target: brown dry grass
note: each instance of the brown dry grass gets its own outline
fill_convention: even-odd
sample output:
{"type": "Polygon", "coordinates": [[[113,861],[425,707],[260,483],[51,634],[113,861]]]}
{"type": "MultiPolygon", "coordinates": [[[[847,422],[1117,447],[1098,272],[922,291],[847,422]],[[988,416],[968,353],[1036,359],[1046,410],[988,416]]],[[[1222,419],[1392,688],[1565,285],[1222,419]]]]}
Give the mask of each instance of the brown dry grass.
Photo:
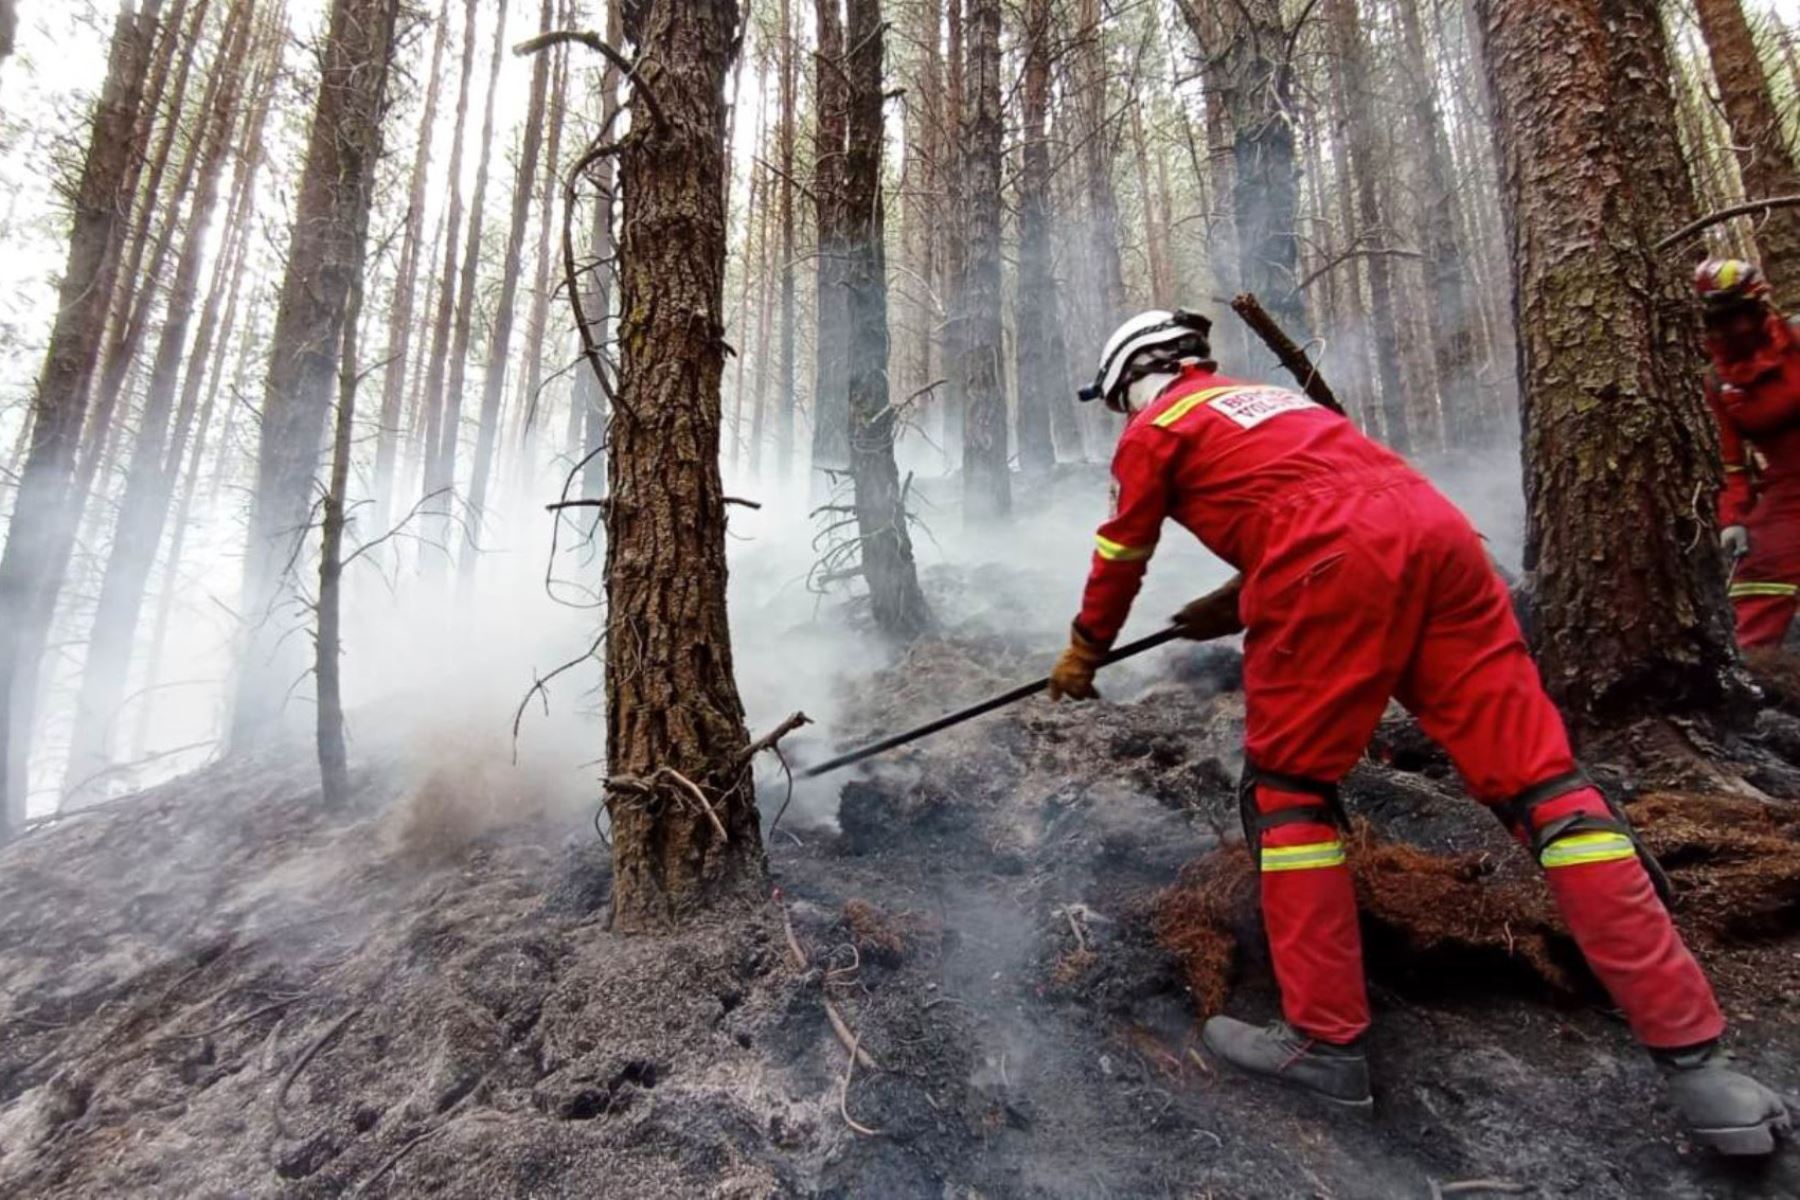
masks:
{"type": "Polygon", "coordinates": [[[1647,844],[1674,878],[1678,912],[1689,931],[1717,943],[1769,936],[1792,930],[1800,916],[1800,812],[1722,794],[1648,793],[1631,805],[1630,816],[1647,844]]]}

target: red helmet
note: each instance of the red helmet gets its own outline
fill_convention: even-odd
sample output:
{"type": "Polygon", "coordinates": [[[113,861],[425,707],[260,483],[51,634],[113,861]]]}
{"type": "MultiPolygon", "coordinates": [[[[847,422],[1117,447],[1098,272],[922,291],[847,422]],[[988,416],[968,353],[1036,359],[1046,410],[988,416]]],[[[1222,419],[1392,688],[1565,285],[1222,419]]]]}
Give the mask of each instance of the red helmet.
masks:
{"type": "Polygon", "coordinates": [[[1704,305],[1713,308],[1728,308],[1738,304],[1766,299],[1770,293],[1770,287],[1759,268],[1754,264],[1744,260],[1731,258],[1709,258],[1697,267],[1694,279],[1695,289],[1704,305]]]}

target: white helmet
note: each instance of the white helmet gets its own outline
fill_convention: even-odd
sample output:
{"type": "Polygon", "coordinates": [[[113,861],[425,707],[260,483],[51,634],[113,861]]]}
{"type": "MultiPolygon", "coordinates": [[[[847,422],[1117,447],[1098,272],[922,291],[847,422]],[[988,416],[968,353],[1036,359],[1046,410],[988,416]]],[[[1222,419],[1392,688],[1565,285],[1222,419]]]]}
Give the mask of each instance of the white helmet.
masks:
{"type": "Polygon", "coordinates": [[[1081,400],[1103,399],[1110,410],[1126,412],[1126,387],[1135,379],[1159,367],[1167,367],[1180,360],[1210,358],[1210,319],[1188,310],[1149,310],[1127,320],[1113,333],[1104,346],[1095,382],[1078,393],[1081,400]]]}

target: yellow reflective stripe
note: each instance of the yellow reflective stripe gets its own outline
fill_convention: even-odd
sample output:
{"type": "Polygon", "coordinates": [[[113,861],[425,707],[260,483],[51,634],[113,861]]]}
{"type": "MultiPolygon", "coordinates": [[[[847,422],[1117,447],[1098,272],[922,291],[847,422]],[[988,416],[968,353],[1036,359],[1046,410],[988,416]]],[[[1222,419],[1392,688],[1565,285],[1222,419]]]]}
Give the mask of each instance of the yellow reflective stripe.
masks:
{"type": "Polygon", "coordinates": [[[1726,464],[1724,468],[1725,474],[1738,473],[1746,472],[1747,467],[1742,465],[1737,465],[1726,464]]]}
{"type": "Polygon", "coordinates": [[[1738,582],[1731,585],[1729,589],[1730,598],[1753,596],[1769,596],[1792,597],[1800,593],[1800,585],[1757,582],[1738,582]]]}
{"type": "Polygon", "coordinates": [[[1146,546],[1130,546],[1113,541],[1100,534],[1095,534],[1096,552],[1102,557],[1110,561],[1128,562],[1139,561],[1149,558],[1155,549],[1154,544],[1146,546]]]}
{"type": "Polygon", "coordinates": [[[1721,289],[1729,289],[1737,282],[1740,272],[1740,262],[1736,260],[1727,260],[1718,269],[1715,276],[1716,285],[1721,289]]]}
{"type": "Polygon", "coordinates": [[[1184,397],[1153,419],[1153,424],[1159,427],[1169,427],[1197,407],[1207,404],[1227,394],[1251,390],[1250,388],[1238,386],[1225,386],[1201,390],[1184,397]]]}
{"type": "Polygon", "coordinates": [[[1540,863],[1545,869],[1624,859],[1635,857],[1636,852],[1629,838],[1614,832],[1592,832],[1571,835],[1557,840],[1544,849],[1540,857],[1540,863]]]}
{"type": "Polygon", "coordinates": [[[1263,847],[1260,852],[1262,872],[1314,869],[1343,865],[1346,860],[1342,841],[1332,841],[1280,847],[1263,847]]]}

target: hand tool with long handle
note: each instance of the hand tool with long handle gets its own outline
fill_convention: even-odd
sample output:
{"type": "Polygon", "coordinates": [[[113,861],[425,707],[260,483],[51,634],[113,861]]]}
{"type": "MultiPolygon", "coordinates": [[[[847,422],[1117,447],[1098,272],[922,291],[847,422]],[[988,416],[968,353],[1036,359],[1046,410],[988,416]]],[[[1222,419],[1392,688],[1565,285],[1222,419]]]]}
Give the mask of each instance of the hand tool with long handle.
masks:
{"type": "MultiPolygon", "coordinates": [[[[798,778],[813,778],[859,762],[875,755],[925,737],[1044,691],[1050,682],[1047,676],[1018,686],[1010,690],[912,729],[893,735],[808,768],[797,773],[798,778]]],[[[1115,648],[1101,665],[1110,665],[1162,645],[1180,636],[1177,627],[1172,626],[1157,633],[1115,648]]]]}

